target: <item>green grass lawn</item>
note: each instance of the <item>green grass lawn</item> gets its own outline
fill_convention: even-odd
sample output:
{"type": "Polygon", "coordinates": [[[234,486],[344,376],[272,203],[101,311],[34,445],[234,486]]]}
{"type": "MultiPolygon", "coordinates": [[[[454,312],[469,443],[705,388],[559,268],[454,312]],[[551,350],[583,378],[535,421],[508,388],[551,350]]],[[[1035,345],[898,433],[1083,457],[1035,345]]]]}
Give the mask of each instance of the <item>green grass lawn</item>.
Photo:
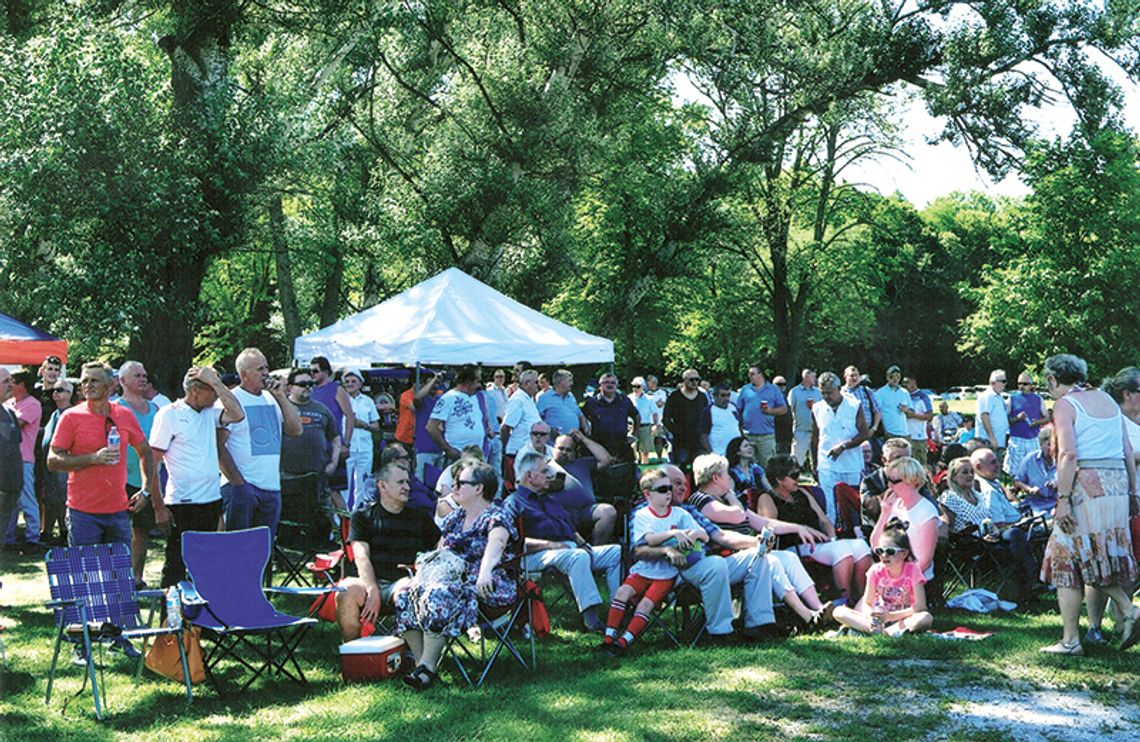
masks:
{"type": "MultiPolygon", "coordinates": [[[[445,673],[443,685],[419,695],[398,682],[346,686],[339,677],[336,628],[325,623],[309,634],[299,658],[310,682],[307,688],[273,680],[260,682],[238,700],[220,699],[211,689],[198,685],[193,706],[187,706],[181,686],[145,671],[139,685],[133,683],[132,665],[119,655],[104,654],[112,715],[103,724],[95,721],[89,691],[72,701],[63,716],[63,701],[81,687],[81,669],[64,665],[50,707],[43,700],[53,633],[50,613],[41,606],[48,592],[41,562],[4,555],[0,559],[3,638],[7,646],[7,668],[0,677],[0,740],[194,739],[532,739],[536,740],[875,739],[1136,739],[1140,731],[1140,652],[1119,653],[1111,647],[1089,648],[1085,659],[1042,656],[1036,649],[1059,638],[1059,620],[1049,602],[1041,614],[992,616],[947,612],[936,616],[938,631],[961,625],[997,634],[982,642],[946,642],[927,637],[876,639],[804,637],[742,647],[673,650],[654,629],[618,664],[605,662],[592,652],[597,639],[558,625],[551,636],[539,641],[538,670],[531,675],[504,661],[483,689],[468,690],[454,672],[445,673]]],[[[284,599],[282,609],[302,613],[303,601],[284,599]]],[[[152,548],[151,570],[156,578],[161,555],[152,548]]]]}

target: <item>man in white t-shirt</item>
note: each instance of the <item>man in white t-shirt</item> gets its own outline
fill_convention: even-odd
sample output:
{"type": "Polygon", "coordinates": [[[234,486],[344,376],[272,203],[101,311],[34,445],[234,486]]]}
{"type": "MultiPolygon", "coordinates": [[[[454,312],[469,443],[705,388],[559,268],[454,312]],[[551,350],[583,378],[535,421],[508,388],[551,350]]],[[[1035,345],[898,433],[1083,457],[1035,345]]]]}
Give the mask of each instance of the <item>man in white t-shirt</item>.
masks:
{"type": "Polygon", "coordinates": [[[647,398],[652,401],[656,409],[657,421],[653,428],[655,453],[658,459],[662,458],[664,447],[667,440],[667,432],[663,424],[664,416],[664,408],[668,395],[664,390],[660,388],[658,378],[651,374],[646,376],[646,387],[644,393],[647,398]]]}
{"type": "Polygon", "coordinates": [[[440,397],[432,410],[426,429],[433,442],[442,449],[441,459],[437,464],[441,469],[461,457],[463,448],[474,445],[482,448],[488,432],[484,425],[483,413],[476,394],[481,388],[477,367],[465,364],[457,372],[454,387],[440,397]]]}
{"type": "Polygon", "coordinates": [[[165,459],[167,478],[163,498],[153,502],[156,520],[166,533],[166,552],[161,581],[162,588],[178,584],[186,575],[181,553],[181,534],[188,530],[216,531],[222,511],[222,501],[218,477],[217,431],[224,425],[241,422],[246,415],[234,394],[226,388],[215,371],[208,367],[194,367],[187,372],[183,381],[184,397],[158,410],[151,428],[150,442],[156,466],[165,459]]]}
{"type": "Polygon", "coordinates": [[[515,457],[521,448],[529,442],[531,430],[534,424],[542,420],[534,399],[538,386],[538,372],[531,369],[520,372],[518,379],[518,388],[510,397],[501,429],[501,437],[504,446],[503,471],[504,482],[508,489],[514,489],[515,457]]]}
{"type": "Polygon", "coordinates": [[[235,364],[241,384],[232,391],[244,412],[244,419],[218,429],[219,461],[223,479],[222,493],[226,530],[237,530],[265,525],[275,536],[281,508],[280,481],[280,459],[282,435],[301,436],[303,428],[296,406],[288,401],[284,384],[278,379],[271,377],[265,356],[257,348],[246,348],[238,355],[235,364]]]}
{"type": "Polygon", "coordinates": [[[989,447],[994,451],[1000,462],[1003,457],[1009,431],[1008,406],[1001,394],[1006,387],[1007,376],[1004,370],[996,369],[989,376],[989,388],[978,395],[976,403],[976,437],[989,443],[989,447]]]}
{"type": "MultiPolygon", "coordinates": [[[[351,509],[359,492],[363,492],[363,481],[365,476],[371,474],[374,454],[372,434],[380,431],[379,416],[376,403],[367,395],[362,393],[363,375],[358,369],[348,369],[342,375],[341,383],[349,396],[354,415],[353,424],[356,430],[349,444],[349,453],[346,463],[346,473],[349,486],[349,496],[346,501],[351,509]]],[[[346,429],[349,423],[345,416],[346,429]]]]}

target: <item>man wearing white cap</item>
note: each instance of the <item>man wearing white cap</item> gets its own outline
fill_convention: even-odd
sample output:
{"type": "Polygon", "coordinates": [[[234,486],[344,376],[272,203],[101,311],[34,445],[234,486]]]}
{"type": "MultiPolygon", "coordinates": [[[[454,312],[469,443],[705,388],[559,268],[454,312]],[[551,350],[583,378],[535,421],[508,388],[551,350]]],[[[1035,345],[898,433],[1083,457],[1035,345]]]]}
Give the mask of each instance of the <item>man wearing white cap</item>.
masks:
{"type": "Polygon", "coordinates": [[[638,376],[631,381],[631,388],[630,399],[634,402],[640,419],[636,431],[636,446],[641,464],[648,464],[649,452],[654,450],[654,437],[660,422],[660,411],[655,402],[645,392],[646,383],[644,377],[638,376]]]}
{"type": "MultiPolygon", "coordinates": [[[[371,433],[379,431],[379,415],[375,404],[369,396],[361,393],[364,380],[360,369],[348,369],[342,373],[341,383],[349,396],[354,416],[355,435],[350,437],[345,430],[344,440],[349,441],[349,452],[346,462],[346,474],[350,489],[346,501],[350,509],[354,507],[358,492],[363,492],[364,477],[371,473],[373,461],[373,437],[371,433]]],[[[345,422],[347,428],[348,422],[347,416],[345,422]]]]}

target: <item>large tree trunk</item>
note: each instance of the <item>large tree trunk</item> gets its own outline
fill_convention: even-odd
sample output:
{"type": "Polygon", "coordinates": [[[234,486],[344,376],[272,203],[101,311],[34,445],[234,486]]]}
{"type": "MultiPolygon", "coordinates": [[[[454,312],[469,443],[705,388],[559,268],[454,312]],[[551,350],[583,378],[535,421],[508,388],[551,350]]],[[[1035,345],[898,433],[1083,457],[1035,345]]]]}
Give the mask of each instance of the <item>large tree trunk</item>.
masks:
{"type": "Polygon", "coordinates": [[[173,398],[181,395],[183,374],[193,363],[194,341],[198,320],[196,311],[201,287],[207,268],[205,261],[190,261],[181,265],[169,264],[162,270],[160,280],[165,288],[162,310],[150,312],[140,323],[138,332],[132,336],[128,350],[129,356],[142,362],[160,390],[173,398]]]}
{"type": "Polygon", "coordinates": [[[301,325],[293,280],[291,261],[287,239],[285,233],[285,220],[280,193],[274,193],[269,200],[268,206],[271,238],[274,251],[278,298],[283,315],[285,332],[285,342],[288,356],[292,358],[292,350],[295,339],[301,334],[301,325]]]}
{"type": "Polygon", "coordinates": [[[336,233],[327,255],[332,262],[326,278],[319,316],[319,324],[321,328],[332,324],[340,318],[340,297],[342,289],[344,274],[344,265],[343,250],[340,240],[340,218],[334,218],[334,224],[336,233]]]}

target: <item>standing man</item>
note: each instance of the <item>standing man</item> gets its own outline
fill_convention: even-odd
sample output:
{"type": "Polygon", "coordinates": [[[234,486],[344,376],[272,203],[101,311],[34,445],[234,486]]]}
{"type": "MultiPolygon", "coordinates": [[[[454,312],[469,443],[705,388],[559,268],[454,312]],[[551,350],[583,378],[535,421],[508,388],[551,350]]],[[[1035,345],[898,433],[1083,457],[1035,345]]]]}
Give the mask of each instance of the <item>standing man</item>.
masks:
{"type": "MultiPolygon", "coordinates": [[[[313,383],[312,399],[324,405],[332,412],[336,429],[343,432],[343,452],[347,455],[355,429],[354,411],[348,392],[339,384],[333,380],[331,366],[327,358],[322,356],[316,356],[310,362],[310,371],[313,383]]],[[[339,459],[334,462],[339,466],[339,459]]]]}
{"type": "Polygon", "coordinates": [[[628,438],[630,422],[636,431],[641,421],[635,405],[629,398],[618,391],[618,379],[613,373],[602,374],[600,381],[600,393],[587,399],[583,406],[584,418],[589,422],[592,439],[604,446],[609,453],[619,461],[625,462],[632,461],[633,457],[628,438]]]}
{"type": "Polygon", "coordinates": [[[687,472],[691,469],[692,460],[701,453],[702,447],[700,437],[700,419],[704,409],[709,405],[708,398],[699,387],[700,377],[696,369],[688,369],[682,373],[682,385],[669,396],[665,405],[663,422],[673,436],[671,453],[672,463],[687,472]]]}
{"type": "Polygon", "coordinates": [[[813,405],[812,451],[816,466],[815,475],[825,496],[826,514],[833,524],[837,522],[838,510],[835,493],[835,486],[842,481],[858,489],[860,484],[863,465],[862,444],[867,439],[869,434],[865,417],[860,412],[860,402],[840,392],[840,379],[832,372],[825,372],[818,378],[822,403],[813,405]]]}
{"type": "Polygon", "coordinates": [[[294,368],[289,375],[289,402],[298,414],[302,428],[301,435],[283,440],[281,447],[281,486],[282,508],[291,514],[289,520],[315,525],[317,531],[312,535],[320,541],[321,528],[326,536],[329,526],[336,522],[336,510],[345,508],[338,492],[330,492],[329,481],[338,464],[341,447],[341,438],[335,422],[335,415],[328,407],[312,398],[312,389],[315,384],[308,369],[294,368]],[[313,517],[318,512],[325,518],[313,517]]]}
{"type": "Polygon", "coordinates": [[[976,398],[976,438],[984,441],[997,457],[999,462],[1003,460],[1009,428],[1008,406],[1001,394],[1007,384],[1007,376],[1004,370],[998,369],[992,372],[989,378],[989,387],[976,398]]]}
{"type": "Polygon", "coordinates": [[[10,376],[12,396],[4,402],[5,407],[17,419],[20,429],[20,446],[22,481],[17,506],[7,512],[5,540],[6,545],[15,546],[19,513],[23,512],[25,524],[24,540],[29,549],[37,549],[40,543],[40,510],[35,494],[35,455],[36,439],[39,432],[42,413],[41,403],[33,394],[33,378],[29,371],[21,369],[10,376]]]}
{"type": "Polygon", "coordinates": [[[47,462],[49,471],[69,471],[67,500],[68,546],[108,543],[131,544],[130,507],[139,507],[138,500],[131,506],[126,495],[127,477],[125,447],[133,447],[141,463],[141,482],[152,503],[162,498],[151,450],[134,415],[122,406],[111,404],[112,370],[98,361],[82,366],[80,386],[85,402],[65,411],[60,418],[53,436],[47,462]],[[121,438],[118,448],[112,447],[108,440],[113,428],[121,438]]]}
{"type": "Polygon", "coordinates": [[[163,589],[177,584],[186,577],[181,548],[181,534],[188,530],[215,531],[222,513],[222,501],[218,475],[219,461],[217,431],[224,425],[239,422],[245,418],[241,405],[211,367],[193,367],[187,371],[183,381],[184,397],[160,409],[155,416],[149,441],[157,463],[165,460],[167,475],[164,497],[153,501],[155,520],[166,534],[165,560],[160,584],[163,589]]]}
{"type": "Polygon", "coordinates": [[[425,441],[417,441],[417,432],[421,427],[420,420],[422,411],[426,409],[428,416],[434,407],[434,399],[427,401],[428,396],[437,396],[441,393],[436,389],[441,377],[433,372],[427,372],[427,376],[417,390],[414,380],[410,380],[408,388],[398,397],[398,417],[394,435],[396,442],[403,444],[412,457],[412,470],[422,479],[423,466],[428,457],[417,460],[417,443],[421,444],[425,441]]]}
{"type": "Polygon", "coordinates": [[[664,448],[668,433],[664,425],[664,409],[668,396],[664,390],[659,387],[659,379],[651,374],[646,376],[645,396],[653,403],[656,408],[657,419],[653,429],[655,453],[658,459],[662,459],[664,448]]]}
{"type": "MultiPolygon", "coordinates": [[[[811,447],[812,423],[812,406],[817,402],[821,401],[822,397],[816,385],[816,373],[810,369],[803,369],[801,376],[801,382],[791,389],[788,395],[788,405],[792,412],[793,426],[792,454],[801,466],[805,466],[811,447]]],[[[814,469],[814,454],[812,454],[813,465],[814,469]]]]}
{"type": "Polygon", "coordinates": [[[878,461],[881,449],[881,441],[876,437],[880,429],[882,414],[880,407],[876,402],[873,391],[867,386],[863,386],[861,376],[858,368],[852,365],[847,367],[844,371],[844,385],[842,389],[843,394],[852,398],[859,402],[861,413],[864,419],[872,449],[872,461],[878,461]]]}
{"type": "Polygon", "coordinates": [[[630,398],[634,403],[638,413],[640,421],[635,433],[639,463],[648,464],[649,452],[655,448],[655,435],[659,427],[660,417],[657,406],[644,390],[646,380],[639,376],[632,379],[630,398]]]}
{"type": "Polygon", "coordinates": [[[553,372],[552,385],[549,391],[538,396],[536,406],[541,417],[553,430],[553,435],[568,435],[574,430],[586,430],[586,420],[572,391],[574,378],[571,371],[563,368],[553,372]]]}
{"type": "Polygon", "coordinates": [[[933,406],[928,394],[919,389],[916,379],[912,376],[905,377],[903,386],[908,391],[910,398],[909,406],[903,411],[907,419],[907,424],[913,457],[925,466],[928,459],[927,454],[928,426],[933,417],[933,406]]]}
{"type": "Polygon", "coordinates": [[[482,449],[487,436],[482,409],[476,394],[481,388],[478,369],[473,365],[464,365],[457,372],[454,387],[440,397],[432,410],[426,429],[433,442],[443,451],[435,464],[441,469],[460,458],[464,447],[475,446],[482,449]]]}
{"type": "Polygon", "coordinates": [[[44,430],[57,406],[53,396],[55,387],[62,373],[62,361],[57,355],[47,355],[39,368],[40,381],[36,383],[33,392],[42,407],[38,433],[35,444],[35,464],[34,469],[35,495],[39,508],[39,521],[41,532],[41,542],[45,539],[47,504],[45,500],[45,494],[47,475],[46,465],[47,447],[43,443],[44,430]]]}
{"type": "Polygon", "coordinates": [[[1009,396],[1009,430],[1008,447],[1003,463],[1003,471],[1015,477],[1021,468],[1021,462],[1029,455],[1040,451],[1038,432],[1041,426],[1049,422],[1051,418],[1045,406],[1044,400],[1036,392],[1036,386],[1033,376],[1027,371],[1023,371],[1018,378],[1018,390],[1009,396]]]}
{"type": "MultiPolygon", "coordinates": [[[[793,417],[791,413],[774,417],[777,452],[782,455],[790,455],[793,437],[793,417]]],[[[788,393],[787,382],[784,376],[778,375],[772,378],[772,382],[786,402],[788,393]]]]}
{"type": "Polygon", "coordinates": [[[700,422],[702,453],[712,452],[723,456],[728,443],[733,439],[741,436],[741,427],[739,415],[735,407],[730,405],[731,387],[727,382],[722,382],[714,388],[713,403],[702,411],[700,422]]]}
{"type": "MultiPolygon", "coordinates": [[[[149,496],[142,490],[141,463],[132,448],[127,450],[127,494],[131,512],[132,534],[132,562],[136,584],[141,587],[144,581],[145,564],[150,541],[150,530],[156,526],[156,511],[151,505],[149,496]]],[[[146,370],[141,362],[128,360],[118,369],[122,396],[115,402],[133,413],[144,435],[149,439],[158,406],[144,396],[149,384],[146,370]]]]}
{"type": "MultiPolygon", "coordinates": [[[[361,393],[364,379],[360,370],[348,369],[342,376],[342,383],[350,398],[354,417],[353,424],[355,428],[346,464],[349,487],[349,499],[348,504],[350,509],[362,492],[364,477],[371,473],[374,453],[373,446],[373,434],[380,431],[378,407],[369,396],[361,393]]],[[[348,441],[347,430],[344,439],[348,441]]]]}
{"type": "Polygon", "coordinates": [[[302,424],[296,407],[286,399],[284,387],[278,379],[271,377],[265,356],[257,348],[245,348],[237,357],[235,364],[241,384],[232,391],[243,410],[243,418],[218,430],[219,463],[225,482],[222,487],[223,506],[227,531],[266,525],[275,537],[281,506],[281,489],[280,466],[282,434],[298,437],[302,432],[302,424]]]}
{"type": "MultiPolygon", "coordinates": [[[[12,395],[13,384],[10,372],[6,369],[0,367],[0,513],[6,525],[11,517],[19,518],[19,502],[25,476],[21,450],[21,427],[19,419],[9,408],[7,404],[12,395]]],[[[21,547],[14,543],[14,533],[13,538],[5,540],[5,550],[17,550],[21,547]]]]}
{"type": "Polygon", "coordinates": [[[755,460],[762,468],[766,468],[768,459],[777,454],[774,416],[787,414],[788,409],[782,393],[773,385],[768,384],[764,372],[759,364],[753,364],[748,371],[750,383],[740,390],[737,400],[737,408],[740,413],[744,431],[755,452],[755,460]]]}
{"type": "Polygon", "coordinates": [[[533,398],[538,388],[538,372],[532,369],[526,369],[517,376],[517,388],[510,396],[500,433],[505,452],[502,464],[502,473],[504,484],[509,490],[515,487],[515,458],[519,450],[529,442],[533,424],[542,421],[533,398]]]}
{"type": "Polygon", "coordinates": [[[910,433],[908,428],[906,411],[910,409],[911,399],[910,393],[901,386],[901,370],[897,365],[893,365],[888,368],[886,373],[887,383],[874,392],[875,401],[881,411],[881,426],[879,430],[882,439],[897,438],[909,439],[910,433]]]}
{"type": "Polygon", "coordinates": [[[493,372],[492,383],[487,385],[484,395],[488,405],[492,432],[490,436],[488,462],[497,473],[502,471],[503,448],[504,442],[499,434],[506,412],[508,397],[505,385],[506,372],[502,369],[498,369],[493,372]]]}

